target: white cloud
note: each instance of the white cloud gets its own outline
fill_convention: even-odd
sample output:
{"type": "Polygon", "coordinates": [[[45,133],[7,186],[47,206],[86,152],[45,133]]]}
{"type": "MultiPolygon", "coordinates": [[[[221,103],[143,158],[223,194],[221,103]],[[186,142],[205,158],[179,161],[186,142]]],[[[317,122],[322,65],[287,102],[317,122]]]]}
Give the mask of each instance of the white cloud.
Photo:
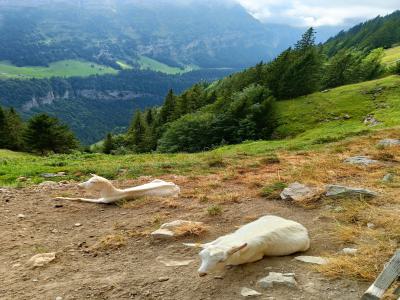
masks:
{"type": "Polygon", "coordinates": [[[265,22],[270,22],[288,24],[296,26],[312,26],[316,27],[323,26],[329,26],[348,25],[357,23],[361,21],[376,17],[378,15],[385,15],[392,12],[397,9],[400,9],[400,0],[321,0],[252,0],[235,0],[243,6],[256,18],[265,22]]]}

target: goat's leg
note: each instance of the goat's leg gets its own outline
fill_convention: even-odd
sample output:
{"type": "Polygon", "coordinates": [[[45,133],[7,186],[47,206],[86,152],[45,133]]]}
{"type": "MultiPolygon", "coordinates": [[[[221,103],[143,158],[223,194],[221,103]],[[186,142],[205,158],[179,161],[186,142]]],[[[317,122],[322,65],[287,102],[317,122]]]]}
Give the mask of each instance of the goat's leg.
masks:
{"type": "Polygon", "coordinates": [[[104,200],[106,199],[102,198],[96,199],[80,198],[76,198],[60,197],[56,197],[55,200],[63,200],[76,201],[85,202],[94,203],[107,204],[110,203],[104,200]]]}

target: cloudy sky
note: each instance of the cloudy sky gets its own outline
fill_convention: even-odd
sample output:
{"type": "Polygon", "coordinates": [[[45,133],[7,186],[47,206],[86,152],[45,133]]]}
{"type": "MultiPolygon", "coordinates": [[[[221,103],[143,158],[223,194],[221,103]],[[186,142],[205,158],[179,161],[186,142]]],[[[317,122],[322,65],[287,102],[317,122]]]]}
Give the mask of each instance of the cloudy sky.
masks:
{"type": "Polygon", "coordinates": [[[385,15],[395,10],[400,9],[400,0],[235,0],[243,6],[255,17],[264,22],[282,23],[297,26],[335,26],[352,25],[365,20],[373,18],[378,15],[385,15]]]}

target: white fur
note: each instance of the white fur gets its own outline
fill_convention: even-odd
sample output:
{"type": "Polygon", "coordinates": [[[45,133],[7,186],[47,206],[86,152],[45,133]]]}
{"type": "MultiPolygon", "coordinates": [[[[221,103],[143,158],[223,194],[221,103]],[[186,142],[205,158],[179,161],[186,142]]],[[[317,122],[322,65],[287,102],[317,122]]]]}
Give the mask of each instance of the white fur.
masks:
{"type": "Polygon", "coordinates": [[[201,245],[191,244],[185,244],[188,246],[198,246],[204,249],[199,254],[202,260],[201,265],[198,271],[200,275],[205,275],[210,272],[220,268],[226,265],[237,265],[254,262],[260,260],[265,256],[280,256],[289,255],[301,251],[306,251],[310,245],[310,241],[307,229],[302,225],[296,222],[282,218],[277,216],[267,215],[242,227],[233,233],[220,237],[212,242],[201,245]]]}
{"type": "Polygon", "coordinates": [[[72,200],[96,203],[102,203],[106,204],[113,203],[119,200],[136,198],[142,196],[157,196],[159,197],[176,196],[180,193],[180,188],[173,183],[160,180],[155,180],[149,183],[139,186],[126,189],[116,189],[110,181],[102,177],[92,174],[92,178],[85,182],[78,185],[81,188],[83,188],[91,192],[100,192],[101,199],[72,198],[58,197],[55,199],[72,200]]]}

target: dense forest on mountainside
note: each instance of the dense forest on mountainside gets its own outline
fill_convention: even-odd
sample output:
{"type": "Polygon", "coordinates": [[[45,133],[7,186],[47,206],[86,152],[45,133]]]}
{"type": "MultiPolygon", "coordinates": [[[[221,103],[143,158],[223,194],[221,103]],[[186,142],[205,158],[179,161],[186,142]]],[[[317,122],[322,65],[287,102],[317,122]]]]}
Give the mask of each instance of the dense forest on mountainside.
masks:
{"type": "Polygon", "coordinates": [[[340,33],[326,42],[324,46],[325,51],[331,56],[343,49],[347,49],[354,48],[360,50],[371,50],[377,48],[390,48],[400,43],[400,9],[386,16],[379,16],[374,19],[365,22],[353,27],[349,30],[340,32],[340,33]]]}

